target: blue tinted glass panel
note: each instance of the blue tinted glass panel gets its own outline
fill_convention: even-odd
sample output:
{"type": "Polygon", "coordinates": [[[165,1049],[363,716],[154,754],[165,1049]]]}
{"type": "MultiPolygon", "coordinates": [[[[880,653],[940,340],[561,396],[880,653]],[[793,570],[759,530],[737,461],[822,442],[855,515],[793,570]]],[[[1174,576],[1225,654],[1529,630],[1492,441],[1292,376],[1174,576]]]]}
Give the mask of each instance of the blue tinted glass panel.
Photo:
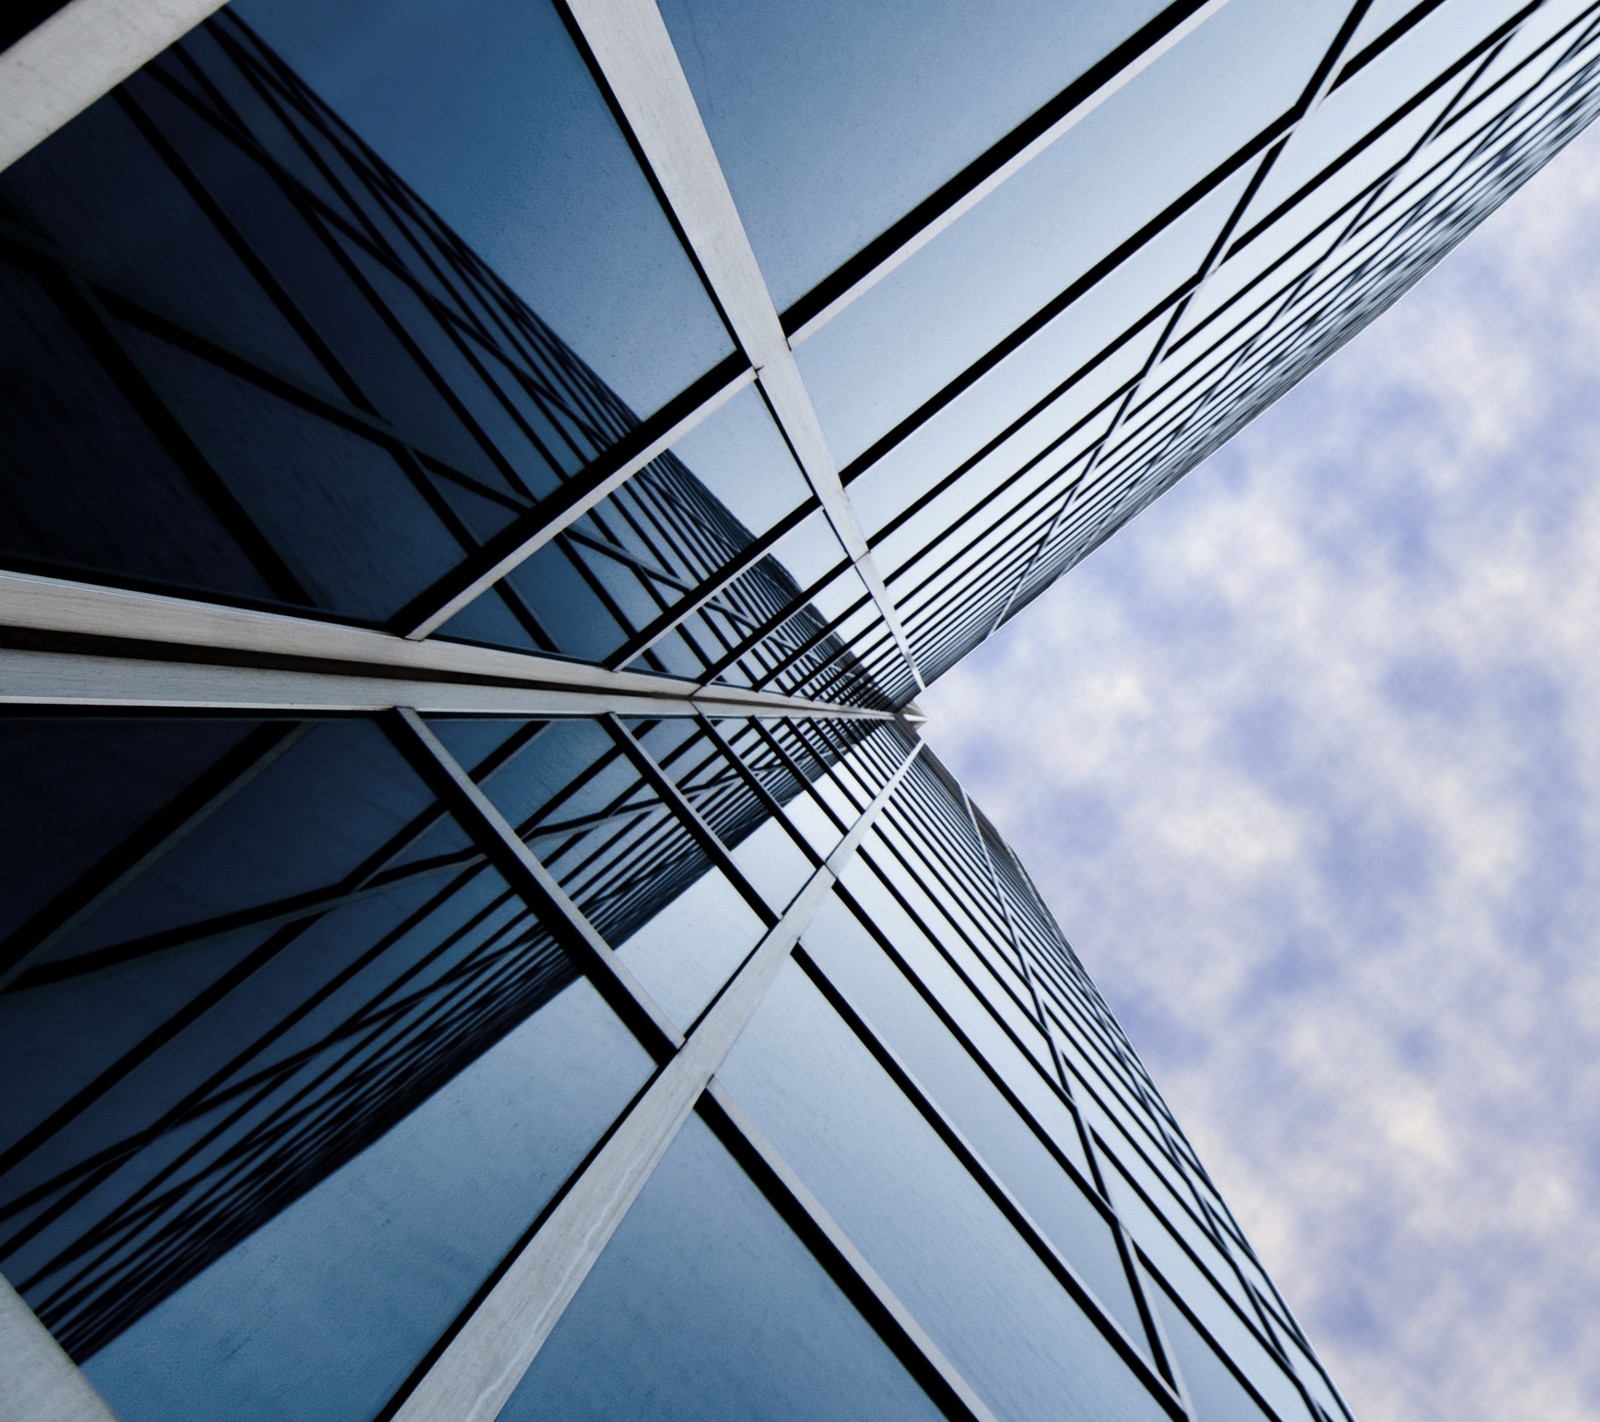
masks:
{"type": "MultiPolygon", "coordinates": [[[[650,1073],[652,1061],[577,972],[547,930],[471,847],[378,726],[356,718],[314,723],[162,720],[128,723],[66,719],[7,723],[10,756],[66,795],[28,831],[48,846],[78,842],[73,884],[45,875],[13,944],[30,954],[0,1005],[0,1077],[9,1083],[0,1137],[0,1266],[75,1359],[88,1359],[121,1417],[370,1418],[479,1286],[650,1073]]],[[[481,768],[541,729],[453,727],[452,737],[481,768]]]]}
{"type": "Polygon", "coordinates": [[[309,84],[639,415],[651,411],[730,351],[731,343],[555,8],[543,1],[483,0],[448,7],[416,0],[398,6],[373,0],[272,0],[235,7],[309,84]]]}
{"type": "Polygon", "coordinates": [[[765,929],[761,920],[721,873],[713,869],[683,892],[617,948],[618,954],[679,1027],[686,1031],[754,947],[765,929]]]}
{"type": "MultiPolygon", "coordinates": [[[[1165,1332],[1194,1404],[1198,1422],[1268,1422],[1269,1415],[1250,1394],[1213,1347],[1192,1324],[1165,1289],[1157,1285],[1158,1307],[1165,1332]]],[[[1309,1415],[1303,1402],[1295,1410],[1285,1414],[1285,1422],[1300,1422],[1309,1415]]]]}
{"type": "Polygon", "coordinates": [[[828,1422],[832,1419],[936,1419],[940,1413],[704,1124],[690,1117],[503,1411],[502,1422],[557,1418],[565,1422],[828,1422]]]}
{"type": "Polygon", "coordinates": [[[828,899],[805,935],[805,946],[993,1171],[997,1174],[1132,1339],[1145,1348],[1144,1330],[1109,1223],[1109,1213],[1090,1202],[1085,1186],[1070,1175],[955,1038],[838,900],[828,899]]]}
{"type": "MultiPolygon", "coordinates": [[[[328,375],[213,220],[117,103],[98,102],[3,174],[0,189],[19,217],[93,272],[110,277],[127,290],[193,319],[201,330],[218,335],[322,389],[332,388],[328,375]]],[[[161,112],[176,119],[193,142],[228,146],[152,82],[134,80],[128,94],[162,103],[161,112]]],[[[236,180],[258,192],[266,177],[252,164],[236,167],[236,180]]]]}
{"type": "Polygon", "coordinates": [[[178,412],[223,484],[274,548],[309,601],[328,609],[378,621],[392,614],[450,568],[463,552],[462,544],[431,504],[424,478],[401,461],[391,447],[230,372],[217,363],[142,332],[127,333],[160,390],[178,412]]]}
{"type": "Polygon", "coordinates": [[[781,914],[810,877],[816,867],[797,844],[794,836],[785,825],[774,819],[763,825],[738,846],[733,855],[734,862],[774,911],[781,914]]]}
{"type": "Polygon", "coordinates": [[[846,867],[845,882],[908,961],[913,971],[926,983],[1034,1113],[1049,1128],[1058,1145],[1067,1150],[1086,1176],[1090,1170],[1077,1145],[1077,1130],[1054,1082],[1054,1067],[1040,1032],[993,1000],[980,997],[988,985],[975,985],[970,960],[963,954],[950,949],[951,961],[922,933],[864,863],[857,861],[846,867]],[[1016,1035],[1016,1040],[1005,1030],[1008,1025],[1016,1035]]]}
{"type": "Polygon", "coordinates": [[[126,1421],[227,1417],[271,1421],[371,1418],[531,1222],[543,1204],[631,1097],[650,1070],[649,1059],[585,983],[569,987],[346,1166],[295,1202],[87,1362],[86,1373],[126,1421]]]}
{"type": "MultiPolygon", "coordinates": [[[[1071,243],[1046,221],[1033,234],[1040,251],[1010,253],[997,260],[996,245],[1017,242],[1025,191],[1007,184],[802,344],[797,355],[836,455],[848,461],[1081,279],[1095,278],[1060,314],[948,407],[939,439],[950,443],[941,463],[974,450],[1122,339],[1156,307],[1195,276],[1249,179],[1237,172],[1102,274],[1090,270],[1134,229],[1088,233],[1069,211],[1054,218],[1071,243]],[[1019,203],[1015,213],[1001,203],[1019,203]]],[[[1058,152],[1075,153],[1059,144],[1014,181],[1025,183],[1058,152]]],[[[1066,203],[1074,188],[1073,175],[1061,174],[1062,188],[1049,187],[1054,201],[1066,203]]],[[[1081,415],[1093,408],[1102,391],[1071,396],[1081,415]]],[[[1147,327],[1129,345],[1153,345],[1157,332],[1147,327]]]]}
{"type": "Polygon", "coordinates": [[[1150,1393],[925,1121],[795,966],[789,964],[720,1072],[733,1094],[951,1360],[999,1415],[1013,1418],[1144,1422],[1166,1416],[1150,1393]]]}
{"type": "Polygon", "coordinates": [[[201,722],[149,719],[40,719],[8,719],[0,728],[0,782],[9,788],[0,801],[0,836],[8,850],[0,859],[0,938],[8,939],[34,915],[50,916],[53,930],[84,907],[81,878],[110,857],[139,827],[164,810],[196,778],[219,766],[225,776],[230,754],[247,766],[251,750],[239,751],[253,731],[264,753],[282,733],[243,721],[201,722]]]}
{"type": "Polygon", "coordinates": [[[836,0],[803,5],[745,5],[733,0],[670,0],[661,7],[776,301],[784,308],[1069,83],[1162,8],[1160,0],[1067,0],[1009,0],[980,6],[955,0],[932,5],[911,0],[865,5],[836,0]]]}
{"type": "Polygon", "coordinates": [[[5,263],[0,263],[0,418],[7,432],[8,477],[0,481],[0,555],[10,564],[43,565],[69,578],[90,571],[253,597],[291,592],[286,582],[239,546],[234,501],[193,474],[148,424],[142,410],[148,397],[137,384],[118,383],[91,343],[97,332],[71,320],[59,303],[61,288],[5,263]]]}
{"type": "Polygon", "coordinates": [[[760,534],[811,498],[810,489],[755,385],[750,385],[696,427],[674,446],[674,453],[705,488],[717,510],[733,519],[751,534],[760,534]]]}

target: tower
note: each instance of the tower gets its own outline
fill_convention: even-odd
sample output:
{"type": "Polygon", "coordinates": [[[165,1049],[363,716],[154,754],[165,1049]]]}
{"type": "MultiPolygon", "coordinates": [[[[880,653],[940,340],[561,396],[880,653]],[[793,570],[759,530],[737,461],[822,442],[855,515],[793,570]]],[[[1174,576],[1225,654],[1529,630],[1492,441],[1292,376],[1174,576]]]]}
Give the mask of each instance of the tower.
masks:
{"type": "MultiPolygon", "coordinates": [[[[1412,283],[1592,116],[1596,20],[1584,6],[1219,3],[967,15],[583,3],[404,11],[236,4],[160,53],[0,175],[9,310],[1,616],[13,883],[0,1001],[8,1086],[0,1248],[22,1395],[104,1417],[52,1336],[119,1417],[1102,1416],[1340,1420],[1335,1391],[1022,867],[921,740],[915,694],[1412,283]]],[[[122,11],[77,0],[17,42],[4,63],[57,97],[122,11]]]]}

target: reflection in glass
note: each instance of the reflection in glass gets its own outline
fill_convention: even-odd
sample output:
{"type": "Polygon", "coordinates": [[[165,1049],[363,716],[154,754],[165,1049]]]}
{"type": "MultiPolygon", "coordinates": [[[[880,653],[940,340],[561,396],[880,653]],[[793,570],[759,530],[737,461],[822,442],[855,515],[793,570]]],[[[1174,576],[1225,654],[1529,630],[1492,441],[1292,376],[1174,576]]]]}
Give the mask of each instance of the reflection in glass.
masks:
{"type": "Polygon", "coordinates": [[[491,870],[374,722],[153,721],[126,726],[81,717],[0,724],[7,759],[81,792],[58,800],[59,820],[11,799],[8,841],[81,842],[74,881],[45,880],[7,944],[14,977],[0,998],[0,1073],[9,1084],[0,1153],[0,1269],[126,1417],[371,1417],[471,1297],[648,1076],[653,1062],[578,973],[552,933],[491,870]]]}
{"type": "Polygon", "coordinates": [[[87,1374],[126,1421],[228,1417],[268,1422],[372,1417],[531,1224],[539,1210],[644,1081],[650,1060],[585,983],[568,987],[340,1170],[323,1180],[85,1362],[87,1374]]]}
{"type": "Polygon", "coordinates": [[[448,6],[356,0],[248,0],[236,10],[427,204],[629,404],[647,414],[666,401],[732,349],[722,325],[554,5],[545,0],[474,0],[448,6]]]}
{"type": "Polygon", "coordinates": [[[1093,1419],[1097,1422],[1154,1422],[1166,1413],[906,1098],[793,964],[787,966],[720,1073],[732,1093],[965,1376],[1000,1415],[1020,1419],[1093,1419]]]}
{"type": "Polygon", "coordinates": [[[882,0],[870,6],[835,0],[792,6],[749,6],[729,0],[671,0],[661,7],[774,298],[782,310],[1161,10],[1160,0],[1000,0],[975,11],[960,5],[928,5],[918,0],[882,0]]]}
{"type": "Polygon", "coordinates": [[[1143,1327],[1111,1229],[1109,1213],[1091,1203],[1089,1186],[1064,1171],[1062,1161],[1040,1139],[892,965],[862,927],[836,898],[824,904],[805,939],[806,949],[943,1111],[1120,1323],[1129,1337],[1147,1350],[1143,1327]]]}

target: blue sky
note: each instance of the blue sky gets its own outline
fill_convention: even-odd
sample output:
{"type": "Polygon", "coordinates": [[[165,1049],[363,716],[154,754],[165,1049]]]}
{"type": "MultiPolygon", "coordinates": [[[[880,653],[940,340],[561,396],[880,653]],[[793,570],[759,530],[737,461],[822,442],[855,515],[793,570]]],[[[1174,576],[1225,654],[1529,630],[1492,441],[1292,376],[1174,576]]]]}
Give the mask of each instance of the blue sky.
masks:
{"type": "Polygon", "coordinates": [[[1363,1422],[1586,1419],[1600,1413],[1600,659],[1600,132],[1575,143],[1401,303],[927,693],[928,737],[1018,849],[1363,1422]]]}

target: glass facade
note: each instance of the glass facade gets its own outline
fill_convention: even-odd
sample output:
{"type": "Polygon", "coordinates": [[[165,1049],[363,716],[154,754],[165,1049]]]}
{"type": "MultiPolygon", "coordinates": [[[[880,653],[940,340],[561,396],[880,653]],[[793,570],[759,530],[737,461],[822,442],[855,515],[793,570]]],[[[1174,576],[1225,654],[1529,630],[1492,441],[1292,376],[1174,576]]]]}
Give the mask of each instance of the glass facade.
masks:
{"type": "Polygon", "coordinates": [[[1600,4],[1484,0],[753,6],[693,0],[475,0],[465,5],[243,0],[89,63],[83,37],[137,30],[118,0],[73,0],[20,22],[0,73],[33,75],[0,175],[0,630],[0,877],[0,1345],[18,1397],[87,1419],[902,1418],[1349,1422],[1348,1411],[1024,868],[923,741],[914,696],[1396,298],[1600,110],[1600,4]]]}

